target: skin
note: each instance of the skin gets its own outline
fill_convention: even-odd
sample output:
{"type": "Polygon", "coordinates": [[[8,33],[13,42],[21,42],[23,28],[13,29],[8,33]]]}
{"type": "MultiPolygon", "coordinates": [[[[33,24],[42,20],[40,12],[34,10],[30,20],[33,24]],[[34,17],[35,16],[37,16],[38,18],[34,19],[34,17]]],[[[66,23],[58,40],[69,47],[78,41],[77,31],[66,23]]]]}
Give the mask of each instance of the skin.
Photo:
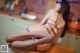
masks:
{"type": "MultiPolygon", "coordinates": [[[[23,50],[31,50],[32,46],[34,48],[38,45],[45,44],[49,44],[56,41],[57,43],[57,40],[60,36],[64,27],[65,22],[64,21],[62,18],[62,14],[58,14],[57,12],[60,8],[60,6],[58,3],[55,9],[51,9],[41,22],[39,25],[37,25],[29,27],[27,28],[31,31],[29,32],[30,31],[26,31],[26,29],[15,33],[16,34],[12,34],[7,37],[6,38],[6,42],[9,43],[11,48],[13,48],[23,50]],[[53,34],[52,31],[48,31],[50,32],[49,34],[45,27],[46,25],[49,29],[50,28],[47,24],[47,23],[53,23],[54,26],[56,24],[53,22],[55,21],[56,21],[57,26],[58,28],[62,28],[61,29],[57,29],[59,30],[55,32],[59,35],[57,36],[56,37],[57,38],[53,38],[55,37],[54,32],[53,34]],[[46,23],[46,21],[48,18],[53,19],[51,20],[55,20],[54,21],[52,22],[50,22],[50,21],[49,19],[46,23]],[[57,22],[56,20],[58,20],[57,22]],[[53,18],[54,16],[54,19],[53,18]],[[60,18],[57,18],[58,17],[60,18]]],[[[55,30],[55,29],[53,26],[54,30],[55,30]]],[[[50,47],[50,46],[49,45],[49,47],[50,47]]],[[[46,48],[46,50],[47,50],[47,49],[46,48]]]]}
{"type": "Polygon", "coordinates": [[[13,34],[7,37],[6,41],[11,44],[10,46],[17,49],[24,49],[24,50],[27,50],[29,47],[35,46],[39,44],[48,43],[51,42],[52,36],[49,34],[45,32],[27,32],[26,34],[25,31],[24,32],[16,33],[16,34],[13,34]],[[31,37],[34,37],[34,39],[37,39],[37,40],[34,40],[31,37]],[[24,49],[25,47],[26,49],[24,49]],[[37,38],[38,38],[38,39],[37,38]]]}

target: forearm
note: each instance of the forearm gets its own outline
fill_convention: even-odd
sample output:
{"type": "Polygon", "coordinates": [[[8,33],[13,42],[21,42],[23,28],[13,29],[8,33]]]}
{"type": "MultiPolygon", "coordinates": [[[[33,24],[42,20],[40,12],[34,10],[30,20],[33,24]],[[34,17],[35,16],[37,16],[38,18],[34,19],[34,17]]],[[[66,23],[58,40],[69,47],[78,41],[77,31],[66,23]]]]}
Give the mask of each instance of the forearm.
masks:
{"type": "Polygon", "coordinates": [[[40,23],[41,25],[45,24],[47,20],[51,15],[53,11],[52,8],[45,16],[40,23]]]}

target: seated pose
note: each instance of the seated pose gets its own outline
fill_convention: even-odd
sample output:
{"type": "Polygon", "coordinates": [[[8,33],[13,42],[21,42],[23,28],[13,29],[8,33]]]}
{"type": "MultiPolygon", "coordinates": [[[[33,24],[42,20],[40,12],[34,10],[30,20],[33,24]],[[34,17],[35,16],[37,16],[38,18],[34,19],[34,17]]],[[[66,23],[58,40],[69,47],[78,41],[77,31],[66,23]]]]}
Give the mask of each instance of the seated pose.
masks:
{"type": "Polygon", "coordinates": [[[66,22],[65,21],[63,15],[66,11],[68,7],[66,4],[61,4],[57,3],[55,8],[50,10],[48,13],[41,22],[40,24],[26,28],[27,29],[18,32],[14,34],[12,34],[6,38],[6,40],[9,44],[11,48],[22,50],[31,51],[39,51],[43,52],[44,51],[48,51],[52,46],[56,44],[58,39],[61,35],[62,33],[66,22]]]}

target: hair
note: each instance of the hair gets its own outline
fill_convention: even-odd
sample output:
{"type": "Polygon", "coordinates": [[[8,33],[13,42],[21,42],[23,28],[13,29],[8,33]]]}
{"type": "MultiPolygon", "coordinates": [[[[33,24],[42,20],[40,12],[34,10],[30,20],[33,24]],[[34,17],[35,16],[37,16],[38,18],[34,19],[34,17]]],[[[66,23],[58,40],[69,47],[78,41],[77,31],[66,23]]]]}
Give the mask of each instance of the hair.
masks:
{"type": "Polygon", "coordinates": [[[62,37],[64,37],[66,30],[67,28],[68,30],[68,24],[70,11],[70,6],[68,1],[66,0],[61,0],[63,1],[57,3],[60,3],[61,7],[59,11],[57,12],[60,13],[61,13],[65,22],[65,24],[63,32],[61,36],[62,37]]]}

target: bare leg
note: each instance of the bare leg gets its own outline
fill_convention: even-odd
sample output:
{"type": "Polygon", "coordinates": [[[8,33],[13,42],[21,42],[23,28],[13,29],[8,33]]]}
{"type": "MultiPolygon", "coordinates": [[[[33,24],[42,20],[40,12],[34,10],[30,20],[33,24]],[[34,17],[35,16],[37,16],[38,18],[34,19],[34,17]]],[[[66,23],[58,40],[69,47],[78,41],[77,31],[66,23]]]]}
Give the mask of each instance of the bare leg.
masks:
{"type": "Polygon", "coordinates": [[[46,32],[47,31],[44,26],[38,25],[36,26],[29,27],[30,31],[31,32],[26,32],[29,30],[25,30],[27,29],[21,31],[14,34],[12,34],[6,38],[6,41],[9,43],[11,43],[11,47],[14,48],[20,49],[23,50],[35,50],[36,48],[35,49],[36,46],[31,47],[33,46],[30,47],[29,45],[29,49],[26,45],[28,45],[28,43],[33,43],[35,41],[33,40],[32,40],[31,36],[34,35],[35,40],[37,38],[41,38],[47,36],[45,37],[49,37],[47,35],[51,36],[49,34],[45,33],[43,34],[42,32],[38,33],[37,32],[35,33],[32,31],[42,31],[46,32]],[[42,33],[42,35],[38,35],[41,34],[42,33]]]}
{"type": "MultiPolygon", "coordinates": [[[[31,34],[30,32],[34,32],[34,31],[43,31],[43,32],[47,32],[47,31],[44,26],[41,25],[35,25],[35,26],[32,26],[24,30],[15,33],[17,33],[12,34],[7,37],[6,40],[8,43],[12,43],[13,41],[23,41],[23,40],[26,40],[31,38],[31,35],[29,35],[29,34],[31,34]],[[28,34],[28,35],[27,34],[28,34]]],[[[32,34],[33,35],[33,33],[32,34]]],[[[35,35],[37,35],[35,34],[35,35]]]]}

